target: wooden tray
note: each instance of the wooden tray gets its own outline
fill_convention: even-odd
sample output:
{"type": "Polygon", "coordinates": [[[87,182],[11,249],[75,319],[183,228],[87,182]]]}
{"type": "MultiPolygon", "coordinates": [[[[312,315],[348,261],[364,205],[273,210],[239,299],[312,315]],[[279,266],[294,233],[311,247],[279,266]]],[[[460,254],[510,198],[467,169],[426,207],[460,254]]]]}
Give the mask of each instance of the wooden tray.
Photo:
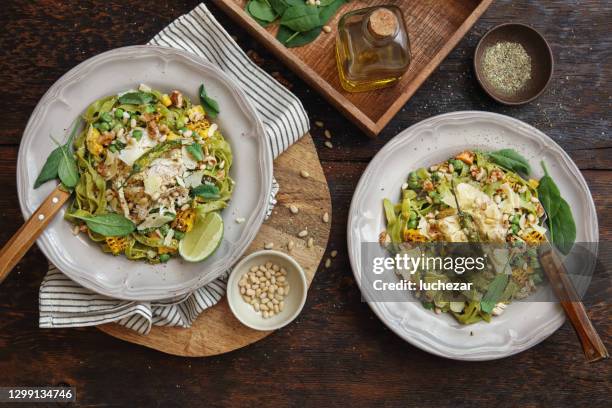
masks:
{"type": "Polygon", "coordinates": [[[360,127],[370,136],[376,136],[402,107],[449,53],[490,5],[493,0],[355,0],[343,5],[328,25],[334,29],[330,34],[323,33],[313,42],[302,47],[294,48],[287,48],[275,39],[277,24],[273,27],[263,28],[244,11],[245,0],[213,0],[220,8],[262,42],[265,46],[352,121],[360,127]],[[379,4],[395,4],[403,10],[409,33],[413,58],[410,68],[399,83],[392,87],[381,90],[359,93],[350,93],[343,90],[339,82],[335,58],[335,33],[340,17],[349,11],[379,4]]]}
{"type": "MultiPolygon", "coordinates": [[[[306,135],[274,161],[274,174],[280,186],[276,206],[271,217],[266,221],[245,255],[257,250],[263,249],[264,243],[273,242],[275,249],[287,252],[287,243],[292,239],[295,243],[295,247],[290,253],[304,269],[310,284],[325,252],[330,231],[331,217],[328,223],[322,222],[322,215],[327,212],[331,215],[331,201],[328,187],[311,135],[306,135]],[[307,227],[310,237],[314,237],[314,246],[308,249],[305,241],[297,237],[297,233],[307,227]],[[290,213],[289,208],[291,204],[298,206],[300,212],[297,216],[290,213]],[[301,169],[310,172],[310,176],[307,180],[300,176],[301,169]]],[[[189,329],[172,327],[153,327],[149,335],[143,336],[116,324],[97,326],[100,330],[114,337],[174,355],[194,357],[210,356],[225,353],[246,346],[263,338],[272,333],[253,330],[242,325],[232,314],[225,297],[218,304],[204,311],[189,329]]]]}

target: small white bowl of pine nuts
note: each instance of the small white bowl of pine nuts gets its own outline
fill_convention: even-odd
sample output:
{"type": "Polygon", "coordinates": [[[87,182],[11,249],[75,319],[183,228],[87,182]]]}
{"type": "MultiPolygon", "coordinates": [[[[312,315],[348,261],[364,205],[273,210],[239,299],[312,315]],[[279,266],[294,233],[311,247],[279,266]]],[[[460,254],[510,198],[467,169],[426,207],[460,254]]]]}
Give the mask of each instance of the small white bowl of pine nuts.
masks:
{"type": "Polygon", "coordinates": [[[227,295],[230,308],[238,320],[252,329],[264,331],[276,330],[288,324],[298,316],[304,306],[308,288],[305,273],[299,264],[291,256],[278,251],[264,250],[255,252],[242,259],[234,268],[228,280],[227,287],[227,295]]]}

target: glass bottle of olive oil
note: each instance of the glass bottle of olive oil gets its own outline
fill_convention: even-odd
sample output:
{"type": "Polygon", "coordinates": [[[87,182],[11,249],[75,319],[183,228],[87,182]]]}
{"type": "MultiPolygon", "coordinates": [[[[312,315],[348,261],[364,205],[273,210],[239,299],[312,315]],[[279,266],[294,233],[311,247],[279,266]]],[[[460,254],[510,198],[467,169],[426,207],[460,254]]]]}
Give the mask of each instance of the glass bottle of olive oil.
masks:
{"type": "Polygon", "coordinates": [[[367,91],[389,86],[397,82],[406,71],[411,61],[410,43],[401,10],[392,4],[361,9],[347,13],[340,19],[336,41],[336,57],[340,81],[343,88],[348,91],[355,92],[367,91]]]}

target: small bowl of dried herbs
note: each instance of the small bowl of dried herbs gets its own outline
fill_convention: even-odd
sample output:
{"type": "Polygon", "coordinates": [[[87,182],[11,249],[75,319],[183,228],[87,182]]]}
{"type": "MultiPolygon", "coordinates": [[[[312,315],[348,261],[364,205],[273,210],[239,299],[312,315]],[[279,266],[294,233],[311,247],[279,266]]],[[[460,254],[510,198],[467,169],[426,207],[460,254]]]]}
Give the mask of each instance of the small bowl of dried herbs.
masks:
{"type": "Polygon", "coordinates": [[[480,84],[487,94],[500,103],[507,105],[519,105],[527,103],[537,98],[547,88],[553,73],[554,61],[551,49],[544,37],[537,31],[529,26],[517,23],[506,23],[495,27],[486,33],[477,45],[474,58],[474,67],[477,79],[480,84]]]}

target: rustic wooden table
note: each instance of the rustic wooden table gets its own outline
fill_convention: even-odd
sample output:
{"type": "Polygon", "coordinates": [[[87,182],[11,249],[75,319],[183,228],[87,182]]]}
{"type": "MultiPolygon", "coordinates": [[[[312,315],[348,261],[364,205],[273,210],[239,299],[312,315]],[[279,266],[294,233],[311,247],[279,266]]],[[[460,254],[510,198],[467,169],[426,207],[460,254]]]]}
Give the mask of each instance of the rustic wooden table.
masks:
{"type": "MultiPolygon", "coordinates": [[[[303,313],[295,323],[260,342],[230,354],[204,359],[183,359],[116,340],[95,329],[39,330],[37,300],[38,286],[46,270],[46,260],[38,249],[34,247],[0,288],[0,386],[69,384],[77,387],[80,406],[159,406],[272,405],[319,406],[342,405],[437,406],[608,406],[612,375],[610,361],[586,365],[573,329],[567,324],[543,343],[520,355],[487,363],[465,363],[441,359],[414,348],[390,332],[361,301],[346,255],[345,230],[348,208],[354,187],[369,160],[397,132],[416,122],[440,113],[471,109],[495,111],[521,119],[541,129],[561,145],[578,164],[590,186],[598,210],[601,240],[612,239],[612,140],[610,126],[612,68],[610,64],[612,4],[606,1],[497,1],[378,138],[371,141],[266,52],[214,6],[211,10],[245,50],[254,50],[268,72],[282,76],[304,104],[313,120],[322,120],[333,135],[334,149],[325,148],[322,130],[312,129],[333,197],[333,226],[329,248],[340,252],[331,269],[318,272],[303,313]],[[486,97],[476,83],[471,67],[474,45],[489,27],[507,21],[521,21],[535,26],[549,39],[556,58],[554,81],[544,95],[526,107],[504,108],[486,97]]],[[[15,170],[19,141],[31,111],[48,87],[69,69],[91,56],[115,47],[144,43],[171,21],[195,6],[197,1],[144,2],[140,1],[49,1],[30,2],[11,0],[3,3],[0,19],[0,81],[2,85],[0,128],[0,244],[5,242],[22,222],[16,193],[15,170]]],[[[587,307],[609,350],[612,327],[609,286],[590,289],[587,307]]]]}

